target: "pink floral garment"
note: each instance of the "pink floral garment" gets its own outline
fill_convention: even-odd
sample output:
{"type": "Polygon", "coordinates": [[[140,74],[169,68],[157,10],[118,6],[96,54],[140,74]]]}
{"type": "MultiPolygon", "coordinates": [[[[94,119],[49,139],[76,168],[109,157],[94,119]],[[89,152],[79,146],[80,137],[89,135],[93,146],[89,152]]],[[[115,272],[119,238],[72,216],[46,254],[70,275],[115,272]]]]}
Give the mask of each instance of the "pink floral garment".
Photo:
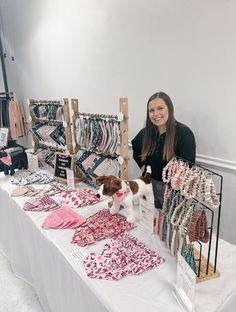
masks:
{"type": "Polygon", "coordinates": [[[112,239],[110,243],[105,245],[101,255],[95,253],[91,253],[84,261],[85,269],[88,277],[101,279],[116,280],[128,275],[138,275],[148,269],[156,267],[165,261],[165,260],[154,251],[147,247],[141,242],[136,238],[127,233],[123,233],[112,239]]]}
{"type": "Polygon", "coordinates": [[[43,228],[62,229],[70,229],[78,227],[78,226],[87,221],[82,217],[71,209],[67,207],[62,207],[52,212],[45,220],[42,225],[43,228]]]}
{"type": "Polygon", "coordinates": [[[88,188],[80,188],[82,189],[78,189],[69,191],[62,193],[61,197],[60,198],[60,204],[62,205],[66,205],[67,207],[74,208],[81,207],[87,205],[91,205],[96,203],[100,201],[97,197],[94,191],[88,188]]]}
{"type": "Polygon", "coordinates": [[[127,230],[127,231],[135,227],[135,225],[126,221],[126,218],[119,214],[111,215],[108,209],[103,209],[86,219],[86,223],[77,228],[74,234],[71,242],[81,246],[85,246],[93,243],[98,240],[112,237],[123,232],[127,230]]]}

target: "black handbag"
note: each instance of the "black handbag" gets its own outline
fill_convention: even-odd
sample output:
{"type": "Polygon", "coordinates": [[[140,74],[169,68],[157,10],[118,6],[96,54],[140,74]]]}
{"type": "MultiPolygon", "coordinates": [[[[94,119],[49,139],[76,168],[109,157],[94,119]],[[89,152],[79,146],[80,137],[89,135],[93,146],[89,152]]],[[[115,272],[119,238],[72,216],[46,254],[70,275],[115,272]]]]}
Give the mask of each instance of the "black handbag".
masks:
{"type": "Polygon", "coordinates": [[[14,141],[13,140],[9,140],[8,145],[2,149],[0,149],[0,172],[2,172],[3,171],[5,175],[9,175],[8,174],[12,175],[14,174],[16,169],[27,169],[28,167],[27,155],[25,151],[25,148],[14,141]],[[1,157],[4,157],[8,155],[12,156],[11,157],[12,164],[8,166],[1,161],[1,157]]]}

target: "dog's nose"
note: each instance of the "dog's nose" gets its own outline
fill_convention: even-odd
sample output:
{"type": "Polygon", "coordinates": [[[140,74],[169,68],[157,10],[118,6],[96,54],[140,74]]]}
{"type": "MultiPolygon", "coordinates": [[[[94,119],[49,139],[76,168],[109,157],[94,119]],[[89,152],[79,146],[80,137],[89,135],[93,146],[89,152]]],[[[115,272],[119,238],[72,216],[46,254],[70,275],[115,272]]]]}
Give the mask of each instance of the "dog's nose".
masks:
{"type": "Polygon", "coordinates": [[[97,193],[96,196],[98,198],[100,198],[101,197],[99,193],[97,193]]]}

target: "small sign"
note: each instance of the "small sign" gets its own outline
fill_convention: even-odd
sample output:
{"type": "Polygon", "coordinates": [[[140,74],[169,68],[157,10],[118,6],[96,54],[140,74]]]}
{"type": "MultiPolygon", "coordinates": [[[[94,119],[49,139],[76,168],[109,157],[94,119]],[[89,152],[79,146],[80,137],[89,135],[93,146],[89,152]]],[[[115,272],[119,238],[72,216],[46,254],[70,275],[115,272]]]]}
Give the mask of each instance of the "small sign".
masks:
{"type": "Polygon", "coordinates": [[[0,148],[3,148],[7,146],[8,140],[9,129],[7,128],[0,128],[0,148]]]}
{"type": "Polygon", "coordinates": [[[60,181],[58,182],[62,182],[67,183],[67,169],[72,169],[73,167],[73,156],[69,154],[63,153],[55,153],[55,157],[54,174],[54,179],[60,181]]]}
{"type": "Polygon", "coordinates": [[[140,198],[139,202],[140,214],[140,218],[139,222],[143,225],[149,229],[153,232],[154,228],[154,203],[147,201],[146,199],[140,198]]]}
{"type": "Polygon", "coordinates": [[[184,309],[184,311],[190,312],[194,312],[195,288],[196,290],[196,275],[180,253],[178,253],[177,272],[177,281],[176,285],[175,294],[177,300],[184,309]]]}

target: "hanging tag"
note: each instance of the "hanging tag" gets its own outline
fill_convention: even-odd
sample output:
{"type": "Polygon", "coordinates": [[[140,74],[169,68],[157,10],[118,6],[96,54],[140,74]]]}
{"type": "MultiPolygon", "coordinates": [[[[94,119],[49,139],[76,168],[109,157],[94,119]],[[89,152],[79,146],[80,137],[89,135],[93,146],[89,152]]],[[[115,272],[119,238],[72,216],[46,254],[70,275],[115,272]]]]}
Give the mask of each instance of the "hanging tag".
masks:
{"type": "Polygon", "coordinates": [[[118,158],[118,162],[121,166],[124,162],[124,160],[122,156],[119,156],[118,158]]]}
{"type": "Polygon", "coordinates": [[[122,112],[118,112],[117,116],[118,118],[119,123],[120,122],[123,121],[123,113],[122,112]]]}
{"type": "Polygon", "coordinates": [[[63,121],[63,125],[66,129],[67,126],[67,122],[65,121],[63,121]]]}
{"type": "Polygon", "coordinates": [[[66,170],[67,178],[67,186],[72,189],[76,188],[75,187],[74,176],[74,171],[71,169],[67,168],[66,170]]]}
{"type": "Polygon", "coordinates": [[[29,117],[29,122],[33,121],[32,120],[32,117],[30,115],[29,117]]]}
{"type": "Polygon", "coordinates": [[[26,152],[27,156],[28,164],[28,169],[33,171],[37,171],[39,168],[38,163],[38,159],[37,155],[33,155],[32,153],[28,152],[26,152]]]}

